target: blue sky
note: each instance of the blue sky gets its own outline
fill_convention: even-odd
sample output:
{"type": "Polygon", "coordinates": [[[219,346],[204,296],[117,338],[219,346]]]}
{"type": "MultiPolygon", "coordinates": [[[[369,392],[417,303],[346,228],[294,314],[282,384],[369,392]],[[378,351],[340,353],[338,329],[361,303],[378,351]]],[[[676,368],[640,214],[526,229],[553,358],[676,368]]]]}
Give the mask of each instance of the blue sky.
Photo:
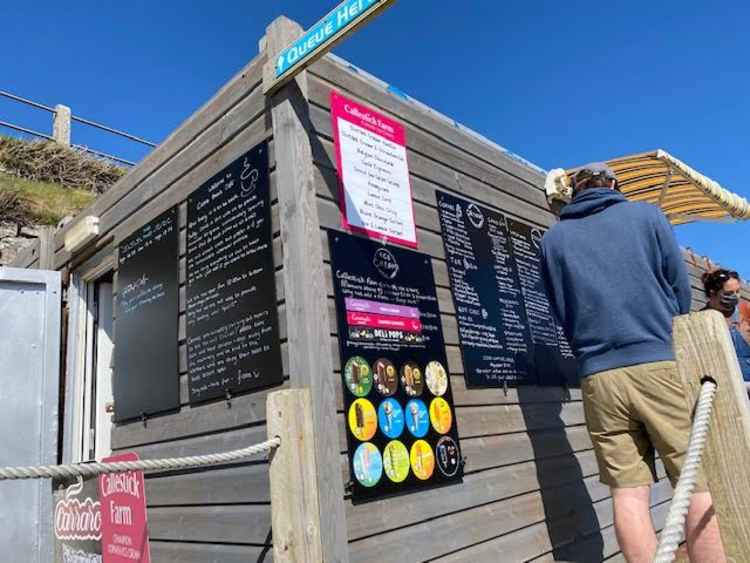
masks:
{"type": "MultiPolygon", "coordinates": [[[[750,17],[750,4],[732,0],[718,4],[700,1],[565,2],[467,0],[457,4],[424,0],[400,0],[387,12],[336,49],[337,54],[544,168],[573,165],[661,147],[731,189],[750,199],[750,72],[750,46],[744,26],[750,17]]],[[[283,13],[308,27],[337,3],[325,0],[272,1],[222,0],[99,2],[84,0],[67,2],[7,0],[0,5],[4,49],[0,50],[0,88],[51,105],[64,102],[75,113],[156,141],[163,139],[257,53],[257,41],[272,18],[283,13]]],[[[711,224],[677,227],[681,243],[739,271],[750,280],[750,224],[711,224]]],[[[73,141],[136,160],[145,153],[137,146],[75,124],[73,141]]],[[[43,131],[50,130],[49,115],[0,100],[0,119],[43,131]]]]}

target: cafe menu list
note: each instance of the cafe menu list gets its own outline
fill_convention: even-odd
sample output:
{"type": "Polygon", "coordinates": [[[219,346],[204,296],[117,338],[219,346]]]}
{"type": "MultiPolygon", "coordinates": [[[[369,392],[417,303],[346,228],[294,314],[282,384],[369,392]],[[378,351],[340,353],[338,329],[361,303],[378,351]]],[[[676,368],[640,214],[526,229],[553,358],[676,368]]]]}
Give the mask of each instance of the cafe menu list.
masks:
{"type": "Polygon", "coordinates": [[[329,230],[329,239],[340,348],[344,409],[353,500],[356,502],[461,481],[463,472],[452,394],[431,261],[427,255],[409,250],[382,245],[374,241],[329,230]]]}
{"type": "Polygon", "coordinates": [[[238,392],[282,382],[282,371],[273,262],[267,142],[263,142],[233,162],[191,194],[188,200],[186,302],[186,322],[190,401],[195,402],[221,397],[227,397],[238,392]]]}
{"type": "Polygon", "coordinates": [[[178,229],[176,208],[172,208],[136,231],[118,246],[117,301],[116,312],[113,391],[115,407],[115,420],[120,421],[179,408],[178,351],[178,229]]]}
{"type": "Polygon", "coordinates": [[[511,219],[489,208],[437,191],[439,212],[454,303],[456,311],[467,386],[498,386],[518,384],[561,385],[575,382],[575,364],[571,350],[554,318],[542,284],[539,244],[544,231],[511,219]]]}

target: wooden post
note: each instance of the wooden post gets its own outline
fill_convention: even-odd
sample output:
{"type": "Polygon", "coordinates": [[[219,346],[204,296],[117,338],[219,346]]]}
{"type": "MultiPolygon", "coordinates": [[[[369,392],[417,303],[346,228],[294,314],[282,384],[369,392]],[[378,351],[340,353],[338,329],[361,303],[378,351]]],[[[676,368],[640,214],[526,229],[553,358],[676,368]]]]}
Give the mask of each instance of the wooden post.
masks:
{"type": "Polygon", "coordinates": [[[272,455],[269,468],[270,478],[274,561],[278,563],[316,563],[322,561],[321,526],[317,490],[317,474],[319,470],[315,462],[313,433],[309,421],[312,415],[309,389],[294,389],[274,392],[267,397],[267,429],[269,438],[281,437],[281,446],[272,455]]]}
{"type": "Polygon", "coordinates": [[[702,462],[718,518],[721,536],[728,560],[737,562],[750,561],[750,406],[734,348],[723,316],[715,311],[706,311],[676,318],[674,325],[674,338],[677,360],[689,407],[693,409],[699,394],[701,377],[710,376],[717,382],[717,387],[708,439],[702,462]]]}
{"type": "Polygon", "coordinates": [[[39,235],[40,250],[39,254],[40,256],[39,269],[43,269],[50,270],[54,269],[54,227],[41,227],[39,235]]]}
{"type": "Polygon", "coordinates": [[[53,119],[53,138],[56,142],[65,146],[70,146],[71,142],[71,109],[67,106],[59,104],[55,106],[55,113],[53,119]]]}
{"type": "MultiPolygon", "coordinates": [[[[303,71],[270,98],[274,136],[287,322],[288,351],[291,386],[309,388],[311,396],[311,416],[308,422],[311,430],[317,468],[316,478],[324,563],[348,562],[348,549],[343,485],[336,413],[336,384],[333,369],[322,243],[316,196],[307,92],[307,73],[303,71]]],[[[277,54],[302,32],[301,26],[283,17],[274,21],[267,30],[265,45],[268,61],[274,61],[277,54]]]]}

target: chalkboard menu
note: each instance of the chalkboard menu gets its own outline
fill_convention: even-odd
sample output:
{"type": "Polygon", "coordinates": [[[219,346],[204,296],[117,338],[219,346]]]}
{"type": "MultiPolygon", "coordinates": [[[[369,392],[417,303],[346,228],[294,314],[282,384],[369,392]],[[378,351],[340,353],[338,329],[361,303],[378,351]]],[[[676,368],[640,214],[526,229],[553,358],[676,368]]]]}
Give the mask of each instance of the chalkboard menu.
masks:
{"type": "Polygon", "coordinates": [[[236,160],[192,193],[188,200],[186,301],[188,362],[190,402],[199,402],[281,382],[283,377],[281,360],[272,247],[271,216],[267,142],[263,142],[236,160]]]}
{"type": "Polygon", "coordinates": [[[543,231],[512,219],[486,207],[437,191],[441,227],[457,319],[467,387],[498,386],[518,384],[567,385],[575,382],[575,364],[572,353],[552,313],[542,284],[539,245],[543,231]]]}
{"type": "Polygon", "coordinates": [[[541,269],[540,250],[541,240],[544,233],[541,229],[510,218],[507,220],[514,260],[522,292],[533,350],[532,362],[539,384],[569,384],[574,380],[576,364],[573,360],[573,354],[555,318],[545,292],[541,269]]]}
{"type": "Polygon", "coordinates": [[[115,420],[119,421],[179,408],[178,348],[178,231],[176,208],[172,208],[134,233],[120,244],[118,249],[117,300],[115,335],[113,393],[115,405],[115,420]]]}
{"type": "Polygon", "coordinates": [[[463,472],[456,420],[431,261],[426,254],[383,245],[367,239],[330,231],[329,240],[337,314],[349,465],[352,481],[352,497],[355,502],[461,481],[463,472]]]}

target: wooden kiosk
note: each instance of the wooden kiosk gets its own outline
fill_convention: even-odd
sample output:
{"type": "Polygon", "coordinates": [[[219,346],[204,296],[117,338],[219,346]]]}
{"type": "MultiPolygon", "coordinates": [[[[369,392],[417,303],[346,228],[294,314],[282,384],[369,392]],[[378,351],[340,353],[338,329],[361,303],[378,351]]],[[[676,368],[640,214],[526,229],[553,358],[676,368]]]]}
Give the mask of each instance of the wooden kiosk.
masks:
{"type": "MultiPolygon", "coordinates": [[[[545,198],[543,171],[335,56],[325,56],[269,97],[263,93],[264,67],[302,29],[284,17],[269,26],[258,56],[124,178],[44,244],[19,257],[18,265],[61,270],[67,283],[67,325],[61,443],[62,461],[81,461],[104,452],[136,452],[143,458],[219,452],[262,441],[266,435],[266,398],[282,388],[309,388],[311,396],[310,427],[314,446],[324,561],[498,561],[553,560],[602,560],[618,555],[608,488],[598,482],[597,467],[586,430],[579,389],[567,378],[526,380],[505,370],[503,378],[490,374],[485,385],[471,386],[464,360],[471,332],[461,329],[455,294],[456,215],[441,214],[440,203],[469,217],[477,207],[484,217],[520,224],[532,237],[557,221],[545,198]],[[435,325],[440,332],[448,386],[432,395],[449,397],[451,428],[460,447],[461,478],[438,487],[416,486],[369,496],[357,493],[347,421],[357,399],[343,388],[341,352],[342,303],[332,261],[329,236],[363,241],[342,226],[340,163],[332,117],[332,92],[402,126],[414,225],[414,249],[424,257],[434,284],[435,325]],[[237,355],[255,355],[224,334],[245,331],[240,310],[258,314],[260,369],[237,368],[237,355]],[[113,317],[111,361],[95,360],[90,335],[102,327],[106,296],[113,317]],[[91,437],[91,431],[107,434],[108,398],[86,390],[97,377],[112,377],[114,401],[111,435],[91,437]],[[253,252],[234,254],[221,245],[251,223],[259,238],[247,240],[253,252]],[[218,193],[233,181],[254,198],[248,207],[218,193]],[[158,303],[158,315],[138,326],[123,318],[158,303]],[[237,278],[232,265],[249,259],[256,282],[237,278]],[[211,359],[218,357],[231,368],[223,378],[211,359]],[[201,282],[225,275],[220,284],[201,289],[201,282]],[[212,252],[224,252],[222,261],[211,261],[212,252]],[[236,221],[223,219],[222,203],[236,221]],[[204,223],[214,235],[200,235],[204,223]],[[221,318],[222,302],[231,310],[221,318]]],[[[145,484],[153,561],[183,563],[270,561],[273,557],[268,466],[258,461],[210,470],[150,475],[145,484]]],[[[659,525],[672,495],[669,482],[662,479],[653,489],[653,516],[659,525]]],[[[697,307],[702,304],[698,265],[690,265],[697,307]]],[[[407,246],[389,239],[381,246],[398,258],[407,246]]],[[[452,470],[433,462],[432,473],[452,470]]],[[[385,271],[394,266],[387,257],[381,257],[385,271]]]]}

